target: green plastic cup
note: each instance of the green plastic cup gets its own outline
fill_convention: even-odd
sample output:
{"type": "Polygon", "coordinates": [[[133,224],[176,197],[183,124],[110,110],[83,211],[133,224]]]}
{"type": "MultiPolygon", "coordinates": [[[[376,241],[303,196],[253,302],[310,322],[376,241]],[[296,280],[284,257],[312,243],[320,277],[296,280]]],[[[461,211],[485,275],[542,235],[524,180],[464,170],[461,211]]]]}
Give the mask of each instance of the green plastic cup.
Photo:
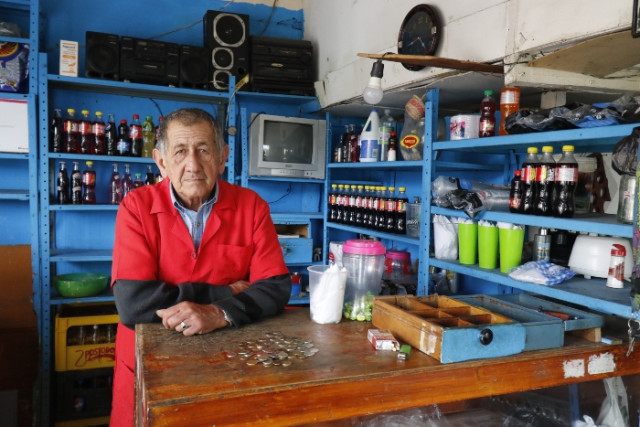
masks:
{"type": "Polygon", "coordinates": [[[498,230],[497,226],[484,226],[482,225],[478,227],[478,253],[479,267],[486,269],[494,269],[497,267],[498,251],[498,230]]]}
{"type": "Polygon", "coordinates": [[[502,273],[507,273],[511,268],[519,266],[521,262],[525,231],[524,228],[518,229],[499,228],[499,239],[500,261],[500,269],[502,273]]]}
{"type": "Polygon", "coordinates": [[[476,264],[477,250],[478,228],[477,223],[459,223],[458,226],[459,259],[460,264],[476,264]]]}

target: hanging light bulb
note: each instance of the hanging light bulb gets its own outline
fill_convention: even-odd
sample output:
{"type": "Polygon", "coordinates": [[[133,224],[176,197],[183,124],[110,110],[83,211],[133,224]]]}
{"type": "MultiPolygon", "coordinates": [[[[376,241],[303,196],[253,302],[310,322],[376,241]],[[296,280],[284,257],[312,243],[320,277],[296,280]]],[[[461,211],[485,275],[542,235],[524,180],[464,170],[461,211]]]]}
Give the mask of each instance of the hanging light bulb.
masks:
{"type": "Polygon", "coordinates": [[[363,97],[365,102],[373,105],[378,104],[382,100],[383,96],[383,92],[381,86],[381,80],[383,73],[384,65],[381,60],[377,60],[373,65],[371,70],[370,77],[368,84],[363,93],[363,97]]]}

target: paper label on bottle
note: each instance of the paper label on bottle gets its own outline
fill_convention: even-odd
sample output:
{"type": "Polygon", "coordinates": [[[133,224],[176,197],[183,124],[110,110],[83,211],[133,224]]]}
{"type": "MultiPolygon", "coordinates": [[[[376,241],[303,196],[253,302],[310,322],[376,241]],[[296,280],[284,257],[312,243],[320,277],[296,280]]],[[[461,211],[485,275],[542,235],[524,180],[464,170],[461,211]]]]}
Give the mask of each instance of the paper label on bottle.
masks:
{"type": "Polygon", "coordinates": [[[569,166],[562,166],[556,168],[555,173],[555,181],[560,182],[577,182],[578,174],[578,168],[569,166]]]}

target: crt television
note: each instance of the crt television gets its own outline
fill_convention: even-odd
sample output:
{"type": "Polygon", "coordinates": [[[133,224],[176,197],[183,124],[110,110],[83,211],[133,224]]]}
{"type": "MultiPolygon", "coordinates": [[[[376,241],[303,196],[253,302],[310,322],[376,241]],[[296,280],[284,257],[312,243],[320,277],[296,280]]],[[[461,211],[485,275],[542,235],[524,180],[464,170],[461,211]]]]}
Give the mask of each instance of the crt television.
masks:
{"type": "Polygon", "coordinates": [[[263,114],[253,114],[250,127],[249,176],[306,178],[313,179],[324,179],[325,175],[326,143],[326,120],[263,114]]]}

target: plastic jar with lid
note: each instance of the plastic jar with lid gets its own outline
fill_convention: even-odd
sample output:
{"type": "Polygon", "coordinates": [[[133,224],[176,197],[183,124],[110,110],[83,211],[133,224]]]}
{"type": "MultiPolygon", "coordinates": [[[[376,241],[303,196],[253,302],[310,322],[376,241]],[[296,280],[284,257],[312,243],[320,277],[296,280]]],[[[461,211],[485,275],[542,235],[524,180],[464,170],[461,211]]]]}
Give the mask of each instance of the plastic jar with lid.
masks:
{"type": "Polygon", "coordinates": [[[385,261],[385,266],[384,275],[390,279],[398,279],[411,274],[411,257],[409,252],[405,251],[390,250],[386,252],[385,261]]]}
{"type": "Polygon", "coordinates": [[[343,266],[348,270],[344,301],[344,316],[351,320],[370,321],[371,317],[374,297],[380,294],[382,288],[381,281],[384,270],[386,247],[377,241],[362,239],[353,239],[347,241],[343,246],[343,266]]]}

